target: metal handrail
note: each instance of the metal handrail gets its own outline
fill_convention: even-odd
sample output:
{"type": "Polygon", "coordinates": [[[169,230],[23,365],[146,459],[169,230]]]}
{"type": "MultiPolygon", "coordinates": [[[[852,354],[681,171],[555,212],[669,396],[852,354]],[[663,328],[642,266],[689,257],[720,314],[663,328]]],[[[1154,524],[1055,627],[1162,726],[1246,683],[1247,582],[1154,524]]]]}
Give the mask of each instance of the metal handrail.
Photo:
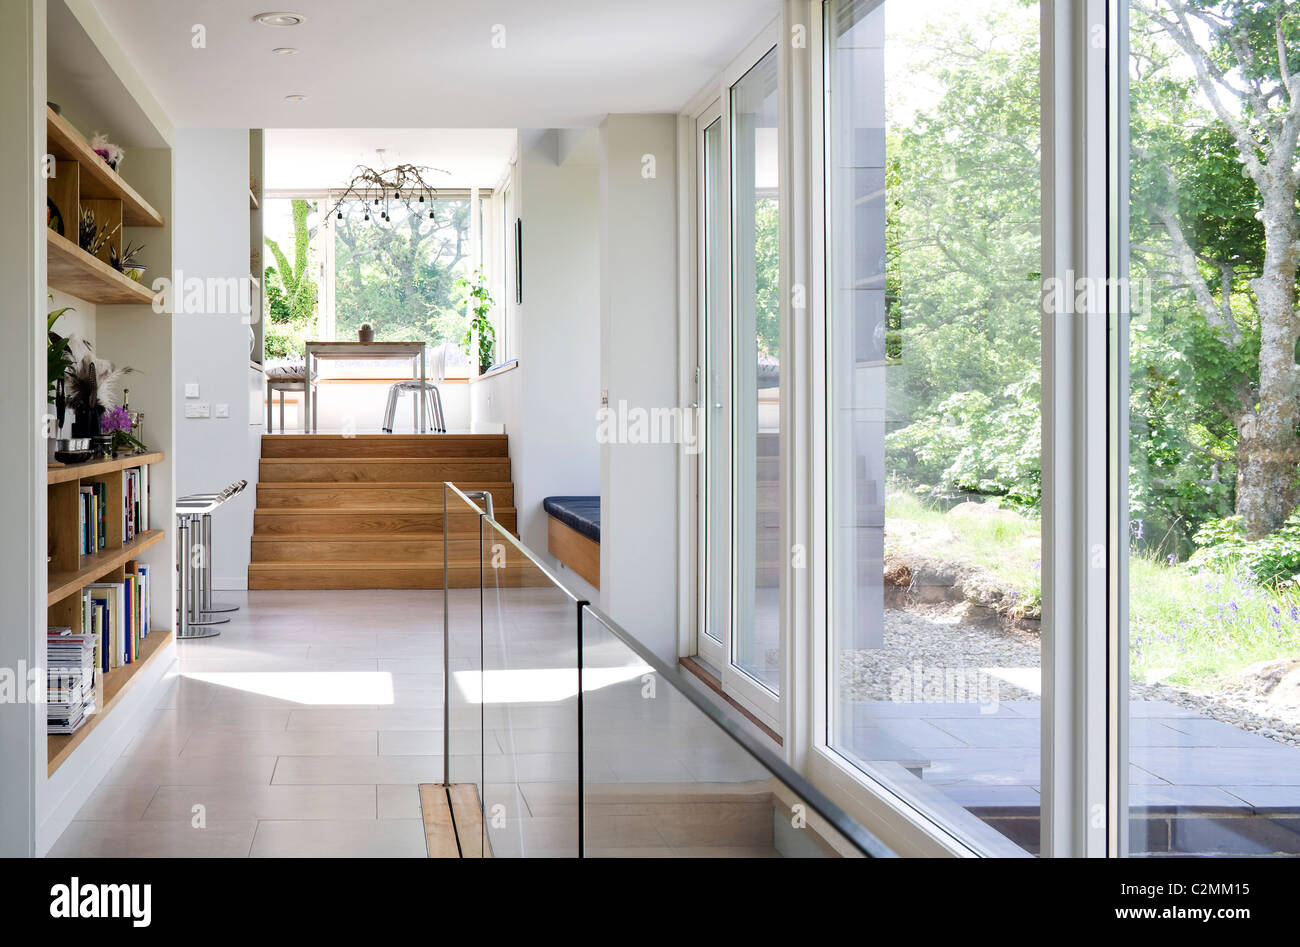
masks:
{"type": "MultiPolygon", "coordinates": [[[[568,595],[577,605],[578,673],[579,702],[582,694],[582,638],[584,613],[588,613],[707,718],[727,734],[758,763],[784,784],[814,812],[866,857],[898,857],[884,843],[854,820],[824,794],[705,696],[682,669],[670,667],[628,631],[558,579],[546,565],[492,516],[492,497],[488,491],[462,491],[453,484],[445,481],[444,514],[448,490],[479,511],[481,520],[486,520],[502,539],[510,543],[561,591],[568,595]],[[471,498],[485,500],[486,511],[476,505],[471,498]]],[[[448,560],[444,551],[444,780],[450,782],[449,710],[450,678],[450,616],[446,583],[448,560]]],[[[444,521],[443,528],[445,551],[448,524],[444,521]]],[[[578,724],[581,744],[581,706],[578,724]]]]}
{"type": "Polygon", "coordinates": [[[777,756],[703,695],[681,668],[672,668],[610,617],[588,603],[579,611],[588,613],[664,680],[668,682],[684,697],[716,725],[730,736],[761,765],[787,786],[816,813],[868,857],[896,857],[896,853],[850,817],[804,777],[777,756]]]}

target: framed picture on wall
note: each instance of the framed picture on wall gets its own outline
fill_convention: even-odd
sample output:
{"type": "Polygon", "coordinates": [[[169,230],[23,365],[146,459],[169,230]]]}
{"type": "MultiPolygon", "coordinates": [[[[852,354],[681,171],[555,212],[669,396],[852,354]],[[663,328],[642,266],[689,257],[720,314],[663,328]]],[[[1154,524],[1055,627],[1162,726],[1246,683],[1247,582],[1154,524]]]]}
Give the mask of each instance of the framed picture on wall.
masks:
{"type": "Polygon", "coordinates": [[[516,304],[522,304],[522,218],[516,218],[514,247],[515,253],[515,274],[516,304]]]}

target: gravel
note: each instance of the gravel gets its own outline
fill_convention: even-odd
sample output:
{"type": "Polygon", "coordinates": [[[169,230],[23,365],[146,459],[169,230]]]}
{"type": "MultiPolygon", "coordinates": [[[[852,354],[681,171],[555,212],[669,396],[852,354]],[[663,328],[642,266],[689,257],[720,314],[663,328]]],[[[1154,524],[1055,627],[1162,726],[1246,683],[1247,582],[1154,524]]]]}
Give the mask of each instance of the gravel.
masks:
{"type": "MultiPolygon", "coordinates": [[[[1031,668],[1040,666],[1040,646],[1034,623],[1017,623],[999,619],[968,603],[944,604],[885,609],[882,648],[841,651],[839,664],[841,684],[850,700],[891,700],[891,683],[904,671],[910,676],[918,662],[923,669],[971,671],[980,668],[1031,668]]],[[[1170,684],[1130,682],[1129,691],[1132,699],[1165,701],[1287,745],[1300,746],[1300,713],[1279,717],[1267,710],[1264,698],[1246,688],[1230,688],[1210,693],[1199,693],[1170,684]]],[[[1003,681],[998,681],[998,699],[1005,700],[1038,696],[1003,681]]]]}

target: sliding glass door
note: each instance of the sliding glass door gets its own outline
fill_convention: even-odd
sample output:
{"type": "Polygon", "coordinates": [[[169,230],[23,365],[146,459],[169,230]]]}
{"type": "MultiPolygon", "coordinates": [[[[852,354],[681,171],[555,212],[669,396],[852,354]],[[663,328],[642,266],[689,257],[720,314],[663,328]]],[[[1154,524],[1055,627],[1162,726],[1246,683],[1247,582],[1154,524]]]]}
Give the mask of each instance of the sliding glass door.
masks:
{"type": "Polygon", "coordinates": [[[781,364],[780,216],[778,138],[778,54],[775,25],[725,72],[717,101],[696,114],[697,267],[697,347],[700,354],[695,400],[704,426],[699,468],[700,572],[695,655],[717,678],[725,694],[774,730],[780,728],[779,697],[783,655],[780,610],[782,575],[789,558],[783,551],[780,412],[781,364]]]}
{"type": "Polygon", "coordinates": [[[1039,842],[1040,739],[1039,292],[1039,35],[1037,9],[998,0],[920,3],[827,0],[824,25],[826,104],[826,358],[829,581],[826,745],[841,758],[984,851],[1036,850],[1039,842]]]}
{"type": "Polygon", "coordinates": [[[783,548],[781,522],[781,380],[780,215],[777,105],[778,99],[777,50],[772,48],[730,90],[731,126],[732,310],[734,497],[735,617],[729,662],[749,679],[774,696],[779,693],[781,665],[780,600],[783,573],[789,558],[783,548]]]}
{"type": "Polygon", "coordinates": [[[1127,614],[1126,705],[1127,840],[1126,855],[1300,855],[1300,562],[1298,388],[1295,248],[1300,240],[1295,160],[1300,114],[1290,73],[1300,61],[1300,8],[1227,2],[1209,9],[1161,0],[1143,1],[1129,7],[1129,108],[1124,128],[1131,140],[1126,253],[1129,306],[1120,425],[1127,413],[1127,509],[1120,512],[1127,564],[1122,586],[1127,614]]]}
{"type": "Polygon", "coordinates": [[[696,386],[697,408],[705,437],[701,454],[703,565],[701,573],[702,607],[699,621],[698,656],[716,670],[726,664],[724,647],[731,617],[731,437],[730,433],[731,375],[730,338],[726,204],[723,180],[723,121],[720,104],[716,103],[697,119],[698,184],[700,196],[699,242],[699,311],[701,324],[698,347],[703,354],[697,373],[696,386]]]}

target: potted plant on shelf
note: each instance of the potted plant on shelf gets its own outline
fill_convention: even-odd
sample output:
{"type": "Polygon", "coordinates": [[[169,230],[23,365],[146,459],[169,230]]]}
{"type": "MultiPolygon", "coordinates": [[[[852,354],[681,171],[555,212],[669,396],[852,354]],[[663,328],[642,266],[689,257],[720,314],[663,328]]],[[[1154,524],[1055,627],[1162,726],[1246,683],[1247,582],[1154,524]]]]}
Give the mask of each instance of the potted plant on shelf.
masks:
{"type": "Polygon", "coordinates": [[[138,255],[144,249],[143,245],[138,245],[128,242],[125,248],[119,251],[115,245],[110,245],[110,264],[116,269],[134,281],[140,282],[147,268],[144,264],[138,262],[138,255]]]}
{"type": "MultiPolygon", "coordinates": [[[[82,353],[79,361],[75,360],[67,373],[68,403],[75,411],[72,426],[72,437],[98,439],[106,436],[101,426],[106,406],[113,403],[118,382],[125,375],[134,371],[131,367],[116,368],[108,360],[95,357],[88,343],[81,339],[74,339],[69,347],[82,353]]],[[[100,439],[99,446],[103,448],[112,445],[100,439]]]]}
{"type": "Polygon", "coordinates": [[[369,343],[374,341],[374,328],[369,322],[362,322],[358,328],[358,340],[363,343],[369,343]]]}
{"type": "Polygon", "coordinates": [[[103,435],[111,435],[111,451],[115,457],[121,451],[130,450],[137,454],[146,453],[146,447],[133,433],[134,427],[130,412],[124,406],[114,406],[102,417],[101,428],[103,435]]]}
{"type": "Polygon", "coordinates": [[[474,339],[477,338],[477,362],[480,376],[491,366],[495,341],[495,331],[488,317],[493,305],[493,299],[487,287],[486,280],[481,270],[476,269],[472,280],[461,277],[455,285],[466,294],[466,303],[472,314],[467,330],[463,339],[462,346],[467,355],[473,357],[474,339]]]}
{"type": "MultiPolygon", "coordinates": [[[[74,311],[73,307],[67,306],[49,312],[47,318],[47,372],[48,380],[47,399],[53,403],[56,384],[75,363],[69,352],[70,339],[53,331],[53,326],[65,312],[74,311]]],[[[48,297],[53,302],[53,297],[51,293],[48,297]]]]}

